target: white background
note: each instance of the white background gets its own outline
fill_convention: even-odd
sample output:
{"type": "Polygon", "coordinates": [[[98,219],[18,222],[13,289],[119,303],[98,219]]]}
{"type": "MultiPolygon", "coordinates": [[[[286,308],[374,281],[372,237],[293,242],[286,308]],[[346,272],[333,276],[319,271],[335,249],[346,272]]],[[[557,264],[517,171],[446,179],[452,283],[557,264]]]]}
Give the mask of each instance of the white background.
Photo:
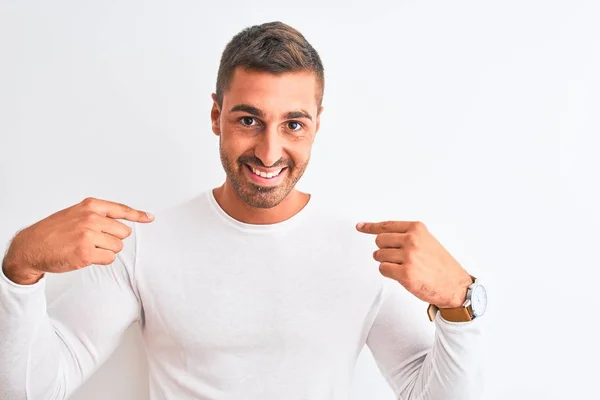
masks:
{"type": "MultiPolygon", "coordinates": [[[[210,132],[209,113],[220,53],[233,35],[246,26],[278,19],[299,28],[320,53],[326,69],[325,109],[311,164],[300,186],[332,203],[362,211],[365,219],[421,220],[468,271],[484,280],[488,289],[486,399],[599,399],[597,360],[600,355],[597,330],[600,233],[599,145],[600,121],[600,7],[594,1],[470,1],[330,2],[305,0],[289,6],[277,1],[227,1],[220,5],[189,1],[1,1],[0,15],[0,241],[6,244],[16,230],[92,195],[152,211],[164,208],[221,183],[224,176],[219,160],[217,138],[210,132]]],[[[142,400],[147,395],[144,357],[137,330],[131,330],[114,356],[77,392],[76,399],[142,400]]],[[[369,354],[363,352],[357,366],[354,399],[392,399],[369,354]]],[[[51,298],[70,282],[69,274],[51,277],[49,292],[51,298]]]]}

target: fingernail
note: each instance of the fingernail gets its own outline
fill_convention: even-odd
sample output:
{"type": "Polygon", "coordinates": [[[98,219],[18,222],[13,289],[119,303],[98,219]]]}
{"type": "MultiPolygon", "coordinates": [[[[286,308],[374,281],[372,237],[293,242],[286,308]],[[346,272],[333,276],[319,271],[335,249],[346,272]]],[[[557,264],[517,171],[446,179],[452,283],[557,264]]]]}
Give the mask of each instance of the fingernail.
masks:
{"type": "Polygon", "coordinates": [[[364,222],[361,222],[357,224],[357,228],[360,229],[364,226],[364,222]]]}
{"type": "Polygon", "coordinates": [[[154,219],[154,215],[152,213],[146,212],[147,217],[150,219],[154,219]]]}

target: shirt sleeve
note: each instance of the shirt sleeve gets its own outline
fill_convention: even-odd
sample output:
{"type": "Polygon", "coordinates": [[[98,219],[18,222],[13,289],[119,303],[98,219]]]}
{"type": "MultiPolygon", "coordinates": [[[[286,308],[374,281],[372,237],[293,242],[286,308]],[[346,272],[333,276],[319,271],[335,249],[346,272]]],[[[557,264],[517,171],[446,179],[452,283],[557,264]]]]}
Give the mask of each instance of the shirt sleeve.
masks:
{"type": "Polygon", "coordinates": [[[0,399],[24,400],[29,399],[64,399],[70,396],[115,350],[127,328],[141,318],[141,303],[132,283],[135,266],[137,244],[134,224],[132,234],[124,240],[124,247],[110,266],[93,265],[71,273],[78,275],[69,288],[48,306],[45,291],[47,280],[46,276],[33,285],[20,285],[11,281],[0,271],[0,399]]]}
{"type": "Polygon", "coordinates": [[[380,307],[367,338],[367,344],[373,355],[379,369],[391,387],[397,399],[406,400],[474,400],[481,398],[482,388],[482,333],[481,329],[482,317],[469,322],[447,322],[438,313],[433,323],[428,318],[426,312],[427,306],[407,291],[395,280],[385,278],[383,286],[380,307]]]}

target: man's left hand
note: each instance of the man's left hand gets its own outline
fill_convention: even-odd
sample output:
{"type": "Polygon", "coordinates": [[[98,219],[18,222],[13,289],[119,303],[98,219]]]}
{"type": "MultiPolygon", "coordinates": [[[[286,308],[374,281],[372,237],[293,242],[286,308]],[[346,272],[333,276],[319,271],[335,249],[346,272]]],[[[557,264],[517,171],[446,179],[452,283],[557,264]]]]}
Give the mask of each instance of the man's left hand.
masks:
{"type": "Polygon", "coordinates": [[[440,308],[452,308],[462,306],[465,300],[468,288],[472,283],[472,278],[438,241],[433,236],[422,222],[391,221],[372,223],[360,223],[356,225],[357,230],[364,233],[376,235],[376,244],[379,249],[373,253],[373,258],[381,263],[379,269],[383,276],[396,280],[410,292],[423,301],[433,304],[440,308]]]}

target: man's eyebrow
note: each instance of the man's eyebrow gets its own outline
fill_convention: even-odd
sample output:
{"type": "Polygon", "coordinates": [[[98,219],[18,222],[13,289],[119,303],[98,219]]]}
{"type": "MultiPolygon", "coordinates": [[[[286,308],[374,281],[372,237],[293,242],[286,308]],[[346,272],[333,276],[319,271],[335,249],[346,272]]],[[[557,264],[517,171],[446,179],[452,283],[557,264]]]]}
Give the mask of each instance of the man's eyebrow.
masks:
{"type": "MultiPolygon", "coordinates": [[[[231,108],[229,112],[245,112],[252,115],[262,118],[264,117],[264,113],[259,109],[253,106],[246,104],[238,104],[231,108]]],[[[285,119],[299,119],[304,118],[308,119],[312,121],[313,119],[309,113],[304,110],[293,111],[287,112],[284,116],[285,119]]]]}
{"type": "Polygon", "coordinates": [[[263,118],[264,114],[261,110],[253,106],[252,106],[245,104],[239,104],[231,108],[230,112],[237,112],[239,111],[248,113],[255,116],[263,118]]]}
{"type": "Polygon", "coordinates": [[[289,112],[285,115],[285,119],[297,119],[306,118],[312,121],[312,116],[307,112],[303,110],[298,110],[300,111],[293,111],[289,112]]]}

